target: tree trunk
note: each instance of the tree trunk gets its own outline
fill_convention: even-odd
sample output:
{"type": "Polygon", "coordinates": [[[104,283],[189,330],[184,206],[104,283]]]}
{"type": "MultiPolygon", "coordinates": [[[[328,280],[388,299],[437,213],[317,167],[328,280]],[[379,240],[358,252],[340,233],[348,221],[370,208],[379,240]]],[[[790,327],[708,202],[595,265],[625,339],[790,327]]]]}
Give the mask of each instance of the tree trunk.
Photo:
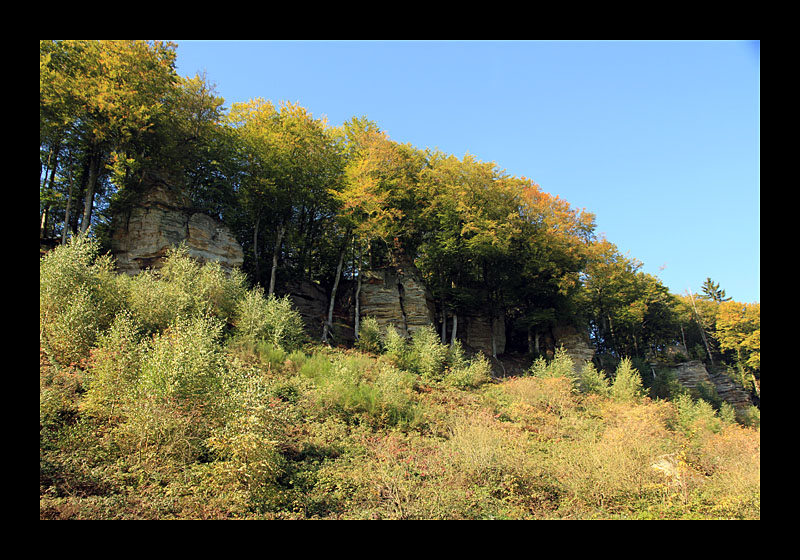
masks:
{"type": "Polygon", "coordinates": [[[89,176],[86,188],[86,194],[84,204],[84,212],[80,229],[80,233],[86,233],[89,229],[93,207],[93,202],[99,171],[99,157],[95,149],[92,149],[89,156],[89,176]]]}
{"type": "Polygon", "coordinates": [[[324,326],[323,331],[322,342],[327,343],[328,334],[331,332],[333,327],[332,322],[336,296],[342,271],[344,258],[348,244],[351,231],[347,230],[345,241],[340,252],[336,271],[336,275],[330,298],[327,320],[324,326]]]}
{"type": "Polygon", "coordinates": [[[268,296],[274,293],[276,278],[276,273],[278,265],[278,259],[282,242],[286,229],[283,225],[279,225],[277,232],[277,238],[273,252],[272,266],[271,270],[270,281],[268,292],[268,296]]]}
{"type": "Polygon", "coordinates": [[[458,321],[457,312],[453,311],[453,322],[451,336],[451,345],[452,347],[455,343],[457,335],[457,331],[458,321]]]}
{"type": "Polygon", "coordinates": [[[66,243],[67,232],[72,201],[73,195],[73,186],[72,167],[68,163],[68,193],[66,206],[65,210],[65,214],[61,239],[62,245],[66,243]]]}
{"type": "Polygon", "coordinates": [[[360,316],[360,294],[362,278],[361,269],[361,249],[359,245],[357,273],[358,275],[355,296],[355,307],[354,330],[354,337],[357,342],[359,338],[360,316]]]}
{"type": "Polygon", "coordinates": [[[261,279],[259,259],[258,248],[258,237],[260,226],[261,215],[260,211],[256,218],[256,221],[254,226],[253,241],[254,262],[255,266],[255,279],[257,284],[261,285],[261,279]]]}

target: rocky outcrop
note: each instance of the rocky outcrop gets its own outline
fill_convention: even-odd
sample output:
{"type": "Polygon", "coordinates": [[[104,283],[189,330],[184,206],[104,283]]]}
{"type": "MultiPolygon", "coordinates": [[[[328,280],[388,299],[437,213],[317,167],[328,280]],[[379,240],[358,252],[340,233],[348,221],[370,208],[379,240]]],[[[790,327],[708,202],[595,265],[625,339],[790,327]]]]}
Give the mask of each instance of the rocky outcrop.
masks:
{"type": "Polygon", "coordinates": [[[481,351],[490,356],[504,354],[506,347],[506,341],[505,322],[502,316],[493,319],[488,315],[459,315],[458,322],[457,338],[470,348],[477,351],[481,351]]]}
{"type": "Polygon", "coordinates": [[[419,273],[413,265],[407,264],[401,268],[387,268],[363,272],[362,282],[359,296],[361,317],[373,316],[382,329],[391,324],[405,336],[409,336],[418,329],[426,325],[434,325],[434,304],[432,296],[423,282],[419,273]]]}
{"type": "Polygon", "coordinates": [[[553,329],[553,336],[555,340],[555,346],[563,348],[573,361],[576,372],[579,372],[583,367],[585,362],[593,359],[595,353],[588,336],[585,332],[582,332],[571,326],[560,325],[553,329]]]}
{"type": "Polygon", "coordinates": [[[186,195],[163,179],[151,174],[142,198],[124,212],[114,216],[111,240],[111,251],[115,255],[118,271],[133,275],[146,268],[157,268],[161,266],[169,250],[182,242],[186,243],[190,255],[202,262],[215,261],[228,270],[243,265],[243,250],[229,230],[215,218],[194,210],[191,201],[186,195]]]}
{"type": "Polygon", "coordinates": [[[737,412],[746,410],[754,404],[749,393],[739,386],[728,376],[723,373],[709,373],[704,363],[698,360],[694,360],[677,365],[674,369],[678,381],[684,386],[690,389],[696,389],[704,383],[709,384],[716,389],[717,394],[722,400],[731,404],[737,412]]]}

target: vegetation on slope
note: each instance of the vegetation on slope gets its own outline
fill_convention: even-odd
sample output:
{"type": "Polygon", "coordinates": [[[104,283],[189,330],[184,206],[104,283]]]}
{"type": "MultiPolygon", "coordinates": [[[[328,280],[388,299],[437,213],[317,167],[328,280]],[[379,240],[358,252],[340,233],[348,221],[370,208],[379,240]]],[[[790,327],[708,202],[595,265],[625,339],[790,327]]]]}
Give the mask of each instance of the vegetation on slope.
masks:
{"type": "Polygon", "coordinates": [[[433,330],[420,330],[409,341],[367,319],[358,349],[333,348],[305,341],[300,318],[287,301],[248,286],[243,273],[225,274],[216,264],[199,265],[178,248],[162,270],[131,277],[114,274],[111,259],[101,255],[96,241],[78,235],[40,260],[40,519],[760,519],[760,429],[755,415],[748,426],[737,423],[728,407],[717,409],[670,384],[657,389],[668,398],[654,398],[630,360],[622,360],[612,377],[587,364],[576,375],[569,357],[559,351],[552,361],[537,359],[525,376],[494,379],[483,356],[468,357],[459,346],[443,345],[433,330]]]}

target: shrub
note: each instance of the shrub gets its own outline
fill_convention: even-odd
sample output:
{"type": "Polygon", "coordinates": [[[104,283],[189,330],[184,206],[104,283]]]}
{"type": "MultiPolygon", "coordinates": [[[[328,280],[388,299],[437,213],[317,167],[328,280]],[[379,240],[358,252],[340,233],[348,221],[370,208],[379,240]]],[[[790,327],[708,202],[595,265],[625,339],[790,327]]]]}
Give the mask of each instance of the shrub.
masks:
{"type": "Polygon", "coordinates": [[[410,370],[427,380],[441,380],[447,356],[447,347],[441,343],[439,337],[431,325],[427,325],[413,332],[408,357],[408,366],[410,370]]]}
{"type": "Polygon", "coordinates": [[[227,274],[217,262],[200,263],[190,255],[187,246],[183,243],[170,250],[161,269],[142,271],[130,280],[129,306],[134,315],[149,332],[161,331],[179,318],[189,318],[200,315],[211,315],[226,323],[232,322],[239,302],[246,293],[244,273],[236,269],[227,274]]]}
{"type": "Polygon", "coordinates": [[[116,276],[112,259],[109,255],[98,256],[99,246],[98,241],[82,236],[75,236],[66,244],[57,247],[40,260],[40,340],[56,362],[65,365],[87,358],[97,336],[111,324],[116,313],[122,308],[123,300],[121,287],[123,281],[116,276]]]}
{"type": "MultiPolygon", "coordinates": [[[[336,414],[349,423],[364,421],[376,427],[392,426],[413,421],[415,417],[415,410],[412,392],[414,380],[413,375],[399,369],[390,363],[378,362],[355,355],[339,355],[333,357],[329,367],[315,368],[315,399],[318,407],[325,414],[336,414]]],[[[309,367],[310,359],[301,369],[309,367]]]]}
{"type": "Polygon", "coordinates": [[[361,321],[359,331],[359,337],[355,347],[363,351],[379,354],[382,350],[380,329],[376,319],[374,317],[368,316],[361,321]]]}
{"type": "Polygon", "coordinates": [[[578,382],[574,368],[574,362],[563,347],[559,347],[556,351],[553,359],[549,363],[541,356],[536,359],[528,371],[528,375],[540,378],[557,378],[562,377],[578,382]]]}
{"type": "Polygon", "coordinates": [[[409,351],[407,341],[393,325],[388,325],[385,330],[382,339],[385,355],[399,367],[403,369],[407,369],[408,357],[409,351]]]}
{"type": "Polygon", "coordinates": [[[279,298],[273,295],[265,296],[262,288],[258,287],[247,291],[237,304],[234,319],[235,335],[254,341],[266,341],[288,352],[301,348],[306,339],[302,318],[286,296],[279,298]]]}
{"type": "Polygon", "coordinates": [[[610,396],[614,399],[620,401],[631,401],[640,398],[644,393],[641,377],[639,373],[633,366],[630,358],[623,358],[620,362],[615,373],[615,377],[610,389],[610,396]]]}
{"type": "Polygon", "coordinates": [[[222,323],[211,317],[196,317],[192,319],[179,319],[162,333],[154,335],[142,364],[141,382],[139,386],[141,394],[152,396],[163,401],[174,401],[189,407],[204,406],[219,389],[219,381],[224,365],[224,356],[219,342],[222,330],[222,323]]]}
{"type": "Polygon", "coordinates": [[[221,381],[219,422],[215,423],[205,443],[215,459],[210,474],[216,486],[240,488],[247,494],[250,505],[262,510],[267,507],[274,493],[276,480],[284,471],[286,462],[281,452],[287,438],[286,434],[289,423],[285,405],[275,396],[269,379],[264,376],[260,368],[237,361],[230,363],[221,381]]]}
{"type": "Polygon", "coordinates": [[[580,372],[579,379],[580,385],[583,391],[587,393],[592,393],[607,396],[610,391],[610,384],[608,379],[603,373],[598,371],[592,362],[586,361],[580,372]]]}
{"type": "Polygon", "coordinates": [[[483,353],[477,353],[471,360],[461,359],[456,359],[452,360],[454,365],[448,368],[445,373],[444,378],[445,383],[451,386],[464,390],[478,387],[491,379],[491,367],[487,358],[483,353]]]}
{"type": "Polygon", "coordinates": [[[110,330],[101,337],[97,348],[93,351],[87,376],[88,388],[82,403],[82,410],[92,415],[105,418],[112,418],[121,414],[125,403],[134,398],[145,347],[141,343],[141,329],[128,311],[118,314],[110,330]]]}

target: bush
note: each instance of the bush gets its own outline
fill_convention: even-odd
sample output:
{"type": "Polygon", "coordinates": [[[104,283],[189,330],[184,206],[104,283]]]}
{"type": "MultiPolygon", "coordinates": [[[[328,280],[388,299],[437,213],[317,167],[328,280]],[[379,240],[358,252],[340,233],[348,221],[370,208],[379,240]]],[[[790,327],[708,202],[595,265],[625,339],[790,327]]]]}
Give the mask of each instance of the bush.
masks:
{"type": "Polygon", "coordinates": [[[258,287],[247,291],[237,304],[233,323],[235,327],[234,335],[253,341],[266,341],[288,352],[298,349],[305,343],[306,339],[302,318],[293,306],[287,295],[281,298],[270,295],[266,297],[262,288],[258,287]]]}
{"type": "Polygon", "coordinates": [[[192,319],[179,319],[162,333],[154,335],[142,363],[141,381],[139,385],[140,393],[144,396],[151,396],[164,402],[174,402],[185,407],[202,407],[208,404],[219,388],[219,381],[224,369],[224,357],[220,341],[223,326],[220,321],[211,317],[197,317],[192,319]]]}
{"type": "Polygon", "coordinates": [[[363,319],[360,324],[358,340],[354,346],[360,350],[377,354],[382,350],[380,329],[376,319],[369,316],[363,319]]]}
{"type": "Polygon", "coordinates": [[[598,371],[592,362],[586,361],[580,372],[579,378],[580,386],[584,392],[607,396],[610,391],[610,384],[608,379],[603,373],[598,371]]]}
{"type": "MultiPolygon", "coordinates": [[[[450,361],[453,365],[446,370],[444,377],[444,382],[448,385],[465,390],[478,387],[491,379],[491,367],[487,358],[483,353],[477,353],[470,361],[462,357],[451,358],[450,361]]],[[[453,353],[458,354],[459,350],[454,348],[453,353]]],[[[459,349],[461,343],[456,342],[459,349]]]]}
{"type": "MultiPolygon", "coordinates": [[[[324,367],[314,366],[315,396],[316,403],[323,414],[336,414],[349,423],[364,421],[375,427],[386,427],[411,422],[415,419],[415,410],[412,392],[414,381],[413,375],[399,369],[390,363],[379,362],[357,355],[338,355],[329,360],[331,365],[324,367]]],[[[312,368],[313,359],[306,362],[301,370],[312,368]]]]}
{"type": "Polygon", "coordinates": [[[244,297],[246,290],[244,273],[235,269],[228,275],[217,262],[200,263],[190,255],[184,243],[170,250],[161,269],[142,271],[130,280],[129,306],[134,315],[149,332],[159,332],[180,318],[184,319],[205,315],[216,317],[225,323],[232,322],[239,302],[244,297]]]}
{"type": "Polygon", "coordinates": [[[620,362],[615,373],[615,377],[610,389],[610,396],[614,399],[620,401],[631,401],[640,398],[644,393],[641,377],[639,373],[633,366],[630,358],[623,358],[620,362]]]}
{"type": "Polygon", "coordinates": [[[87,376],[88,388],[82,403],[82,410],[91,415],[103,418],[112,418],[122,414],[125,404],[134,398],[144,354],[144,347],[141,343],[141,329],[128,311],[118,314],[110,330],[101,337],[97,348],[93,351],[87,376]]]}
{"type": "Polygon", "coordinates": [[[536,359],[528,371],[528,375],[540,378],[556,378],[563,377],[577,382],[577,378],[574,367],[574,363],[572,359],[563,347],[559,347],[556,351],[553,359],[549,363],[541,356],[536,359]]]}
{"type": "Polygon", "coordinates": [[[109,255],[98,256],[99,246],[98,241],[82,236],[75,236],[66,244],[57,247],[40,260],[40,341],[56,362],[64,366],[88,358],[89,351],[95,343],[98,335],[110,325],[116,313],[122,308],[124,300],[121,287],[124,283],[114,272],[113,261],[109,255]]]}
{"type": "Polygon", "coordinates": [[[439,337],[431,325],[426,325],[413,333],[408,354],[408,368],[413,372],[428,380],[441,380],[447,356],[447,347],[441,343],[439,337]]]}
{"type": "Polygon", "coordinates": [[[393,325],[388,325],[385,330],[382,339],[382,343],[385,354],[389,359],[402,369],[407,369],[408,365],[408,355],[409,351],[407,341],[393,325]]]}

